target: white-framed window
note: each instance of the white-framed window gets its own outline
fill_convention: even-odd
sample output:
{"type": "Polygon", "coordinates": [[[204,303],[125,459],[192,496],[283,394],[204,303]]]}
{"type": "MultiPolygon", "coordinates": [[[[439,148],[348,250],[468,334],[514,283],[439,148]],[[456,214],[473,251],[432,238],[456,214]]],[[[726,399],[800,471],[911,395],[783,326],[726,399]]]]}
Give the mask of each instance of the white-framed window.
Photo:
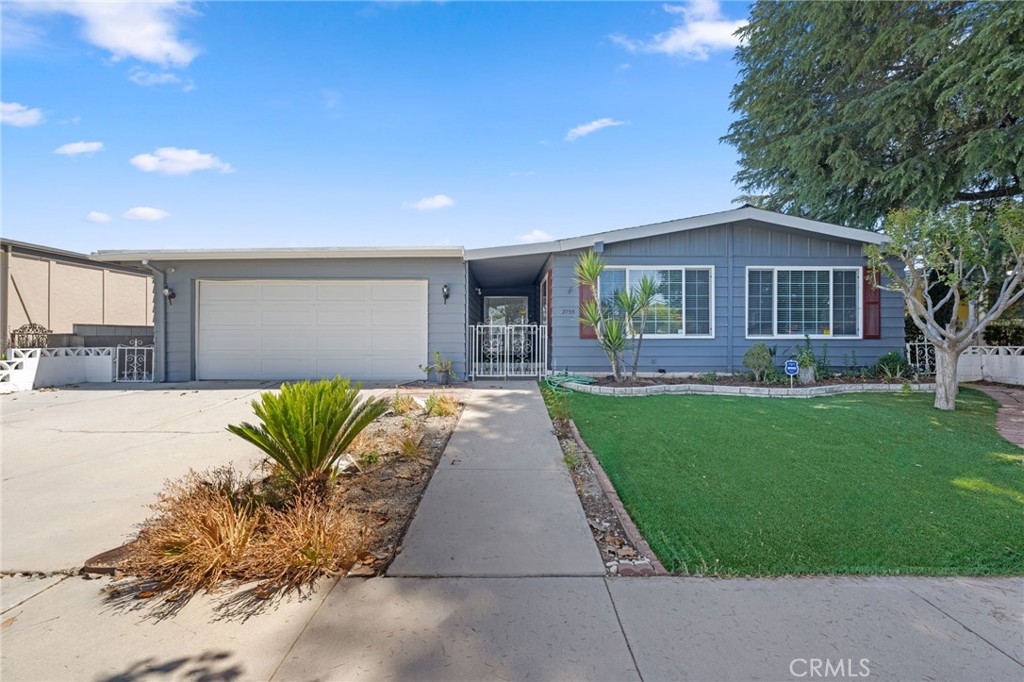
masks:
{"type": "Polygon", "coordinates": [[[614,299],[618,291],[636,289],[643,277],[647,276],[655,282],[658,290],[645,324],[644,337],[683,337],[714,338],[714,266],[607,266],[601,276],[599,283],[599,297],[602,305],[609,311],[615,311],[614,299]]]}
{"type": "Polygon", "coordinates": [[[746,269],[746,338],[810,337],[815,338],[862,338],[862,283],[863,269],[859,267],[771,267],[751,266],[746,269]]]}

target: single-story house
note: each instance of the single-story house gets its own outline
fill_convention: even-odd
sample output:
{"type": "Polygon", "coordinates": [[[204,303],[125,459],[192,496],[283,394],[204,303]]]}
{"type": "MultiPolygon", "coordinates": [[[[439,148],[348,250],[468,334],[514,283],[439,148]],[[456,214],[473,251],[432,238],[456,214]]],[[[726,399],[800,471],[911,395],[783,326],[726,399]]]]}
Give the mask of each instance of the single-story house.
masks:
{"type": "Polygon", "coordinates": [[[86,254],[3,238],[0,242],[0,350],[5,350],[11,340],[11,332],[27,324],[37,324],[48,329],[55,335],[98,335],[101,330],[110,336],[116,336],[125,328],[130,328],[120,336],[128,336],[131,330],[143,331],[153,323],[153,285],[148,273],[128,264],[100,263],[86,254]]]}
{"type": "Polygon", "coordinates": [[[645,330],[640,371],[655,373],[740,372],[744,353],[757,342],[777,347],[780,364],[808,335],[819,352],[825,343],[834,365],[866,365],[904,346],[904,304],[899,294],[873,287],[863,246],[885,241],[881,234],[745,207],[722,212],[543,243],[466,250],[459,247],[101,251],[93,257],[106,262],[142,265],[155,274],[157,380],[290,379],[342,375],[360,379],[403,380],[419,378],[435,352],[453,361],[456,376],[528,376],[550,372],[605,373],[610,367],[591,332],[578,321],[580,301],[595,294],[603,299],[619,288],[632,286],[647,274],[659,283],[658,305],[645,330]],[[597,292],[581,291],[574,279],[575,260],[587,248],[600,252],[608,264],[597,292]]]}

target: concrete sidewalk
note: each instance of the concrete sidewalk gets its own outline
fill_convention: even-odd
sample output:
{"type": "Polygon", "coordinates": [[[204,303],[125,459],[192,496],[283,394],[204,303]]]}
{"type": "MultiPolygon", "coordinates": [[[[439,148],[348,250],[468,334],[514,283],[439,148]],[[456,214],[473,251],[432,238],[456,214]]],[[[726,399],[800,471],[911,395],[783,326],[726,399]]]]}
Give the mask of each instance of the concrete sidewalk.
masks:
{"type": "Polygon", "coordinates": [[[429,485],[405,539],[403,549],[387,573],[395,577],[433,577],[604,576],[604,568],[541,397],[535,382],[511,382],[499,390],[474,390],[458,426],[429,485]]]}

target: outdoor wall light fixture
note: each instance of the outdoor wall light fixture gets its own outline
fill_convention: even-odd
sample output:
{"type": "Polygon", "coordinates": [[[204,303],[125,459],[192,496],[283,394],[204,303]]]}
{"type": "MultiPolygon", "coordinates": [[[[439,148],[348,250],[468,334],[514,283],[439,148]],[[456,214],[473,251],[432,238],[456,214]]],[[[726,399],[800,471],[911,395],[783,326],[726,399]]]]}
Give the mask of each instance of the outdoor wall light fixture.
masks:
{"type": "Polygon", "coordinates": [[[442,287],[442,292],[443,300],[446,305],[450,296],[450,288],[448,284],[444,284],[442,287]]]}
{"type": "Polygon", "coordinates": [[[172,305],[172,301],[176,296],[175,292],[169,286],[165,286],[162,291],[163,295],[167,301],[168,305],[172,305]]]}

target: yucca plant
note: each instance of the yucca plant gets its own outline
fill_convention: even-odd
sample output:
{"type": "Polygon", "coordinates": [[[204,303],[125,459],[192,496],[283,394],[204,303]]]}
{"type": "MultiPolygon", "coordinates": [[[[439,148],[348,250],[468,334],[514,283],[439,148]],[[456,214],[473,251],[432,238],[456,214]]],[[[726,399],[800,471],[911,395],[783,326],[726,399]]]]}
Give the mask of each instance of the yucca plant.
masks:
{"type": "Polygon", "coordinates": [[[248,423],[227,426],[230,432],[257,446],[284,469],[293,481],[300,484],[310,480],[326,478],[333,466],[360,432],[388,409],[388,403],[385,399],[371,398],[359,402],[358,397],[361,385],[351,385],[349,380],[337,377],[332,380],[283,384],[279,394],[265,393],[257,400],[252,401],[253,410],[262,422],[259,426],[248,423]]]}

